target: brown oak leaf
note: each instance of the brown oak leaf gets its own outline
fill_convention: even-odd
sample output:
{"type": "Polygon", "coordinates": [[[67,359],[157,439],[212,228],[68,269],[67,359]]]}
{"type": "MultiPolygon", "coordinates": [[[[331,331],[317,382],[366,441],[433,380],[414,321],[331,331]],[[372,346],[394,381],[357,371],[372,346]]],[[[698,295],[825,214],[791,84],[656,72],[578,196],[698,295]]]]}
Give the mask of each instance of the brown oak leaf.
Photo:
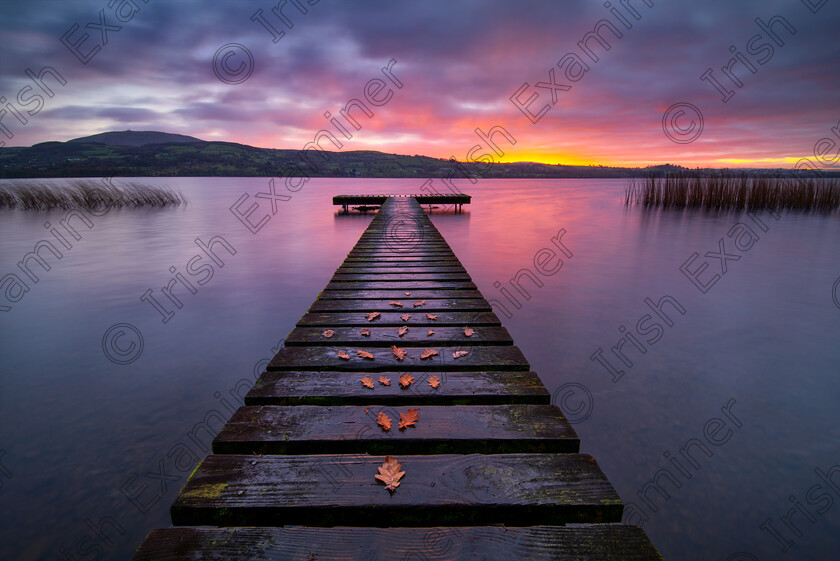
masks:
{"type": "Polygon", "coordinates": [[[400,338],[408,332],[408,326],[403,326],[398,329],[398,334],[400,338]]]}
{"type": "Polygon", "coordinates": [[[371,333],[370,329],[366,328],[362,328],[359,333],[363,336],[369,337],[371,334],[371,333]]]}
{"type": "Polygon", "coordinates": [[[475,330],[472,329],[468,327],[464,327],[464,332],[465,336],[470,337],[474,334],[475,334],[475,330]]]}
{"type": "Polygon", "coordinates": [[[411,294],[411,292],[410,291],[406,291],[405,294],[406,296],[410,296],[411,294]]]}
{"type": "Polygon", "coordinates": [[[409,426],[414,425],[418,421],[419,415],[419,410],[415,409],[408,409],[406,414],[400,413],[399,429],[402,430],[409,426]]]}
{"type": "Polygon", "coordinates": [[[411,318],[411,314],[409,314],[405,313],[407,314],[403,314],[399,317],[401,317],[403,321],[407,321],[411,318]]]}
{"type": "Polygon", "coordinates": [[[437,319],[437,315],[435,314],[436,315],[426,313],[426,315],[427,319],[431,320],[435,320],[437,319]]]}
{"type": "Polygon", "coordinates": [[[428,383],[431,387],[435,389],[439,387],[440,383],[440,379],[435,375],[433,375],[428,378],[428,383]]]}
{"type": "Polygon", "coordinates": [[[360,381],[361,381],[362,385],[371,389],[374,389],[374,385],[373,380],[371,377],[362,377],[360,381]]]}
{"type": "Polygon", "coordinates": [[[357,355],[362,358],[369,359],[374,359],[374,355],[372,353],[362,350],[357,350],[357,355]]]}
{"type": "Polygon", "coordinates": [[[376,419],[378,424],[384,429],[382,430],[389,431],[391,428],[391,420],[384,412],[379,412],[376,419]]]}
{"type": "Polygon", "coordinates": [[[400,361],[401,361],[407,357],[407,352],[403,349],[401,349],[395,346],[392,346],[391,349],[393,354],[399,362],[400,361]]]}
{"type": "Polygon", "coordinates": [[[417,300],[413,303],[413,307],[416,307],[414,308],[421,306],[425,304],[425,300],[419,299],[421,300],[417,300]]]}
{"type": "Polygon", "coordinates": [[[350,356],[344,351],[338,351],[338,357],[344,360],[350,360],[350,356]]]}
{"type": "Polygon", "coordinates": [[[335,333],[335,331],[330,329],[323,331],[322,334],[323,336],[327,338],[331,338],[335,333]]]}
{"type": "Polygon", "coordinates": [[[390,301],[389,304],[396,307],[403,307],[403,304],[399,302],[394,301],[390,301]]]}
{"type": "Polygon", "coordinates": [[[428,336],[430,336],[436,333],[435,332],[434,330],[428,330],[427,335],[428,336]]]}
{"type": "Polygon", "coordinates": [[[468,351],[464,350],[460,350],[459,351],[455,351],[452,355],[453,359],[456,359],[462,356],[468,355],[468,351]]]}
{"type": "Polygon", "coordinates": [[[420,355],[420,359],[426,359],[439,354],[437,350],[431,349],[426,348],[422,354],[420,355]]]}
{"type": "Polygon", "coordinates": [[[371,312],[366,315],[366,319],[369,321],[372,321],[379,317],[380,317],[380,312],[371,312]]]}
{"type": "Polygon", "coordinates": [[[400,484],[399,480],[405,475],[405,471],[400,471],[402,466],[397,459],[390,456],[387,456],[384,463],[380,466],[378,468],[379,473],[375,475],[375,478],[383,482],[386,486],[385,488],[391,492],[395,491],[400,484]]]}
{"type": "Polygon", "coordinates": [[[412,375],[408,374],[404,374],[399,377],[399,379],[400,385],[404,388],[406,388],[410,386],[414,381],[414,379],[412,375]]]}
{"type": "Polygon", "coordinates": [[[384,377],[385,376],[380,376],[378,380],[379,383],[386,386],[390,386],[391,382],[390,378],[384,377]]]}

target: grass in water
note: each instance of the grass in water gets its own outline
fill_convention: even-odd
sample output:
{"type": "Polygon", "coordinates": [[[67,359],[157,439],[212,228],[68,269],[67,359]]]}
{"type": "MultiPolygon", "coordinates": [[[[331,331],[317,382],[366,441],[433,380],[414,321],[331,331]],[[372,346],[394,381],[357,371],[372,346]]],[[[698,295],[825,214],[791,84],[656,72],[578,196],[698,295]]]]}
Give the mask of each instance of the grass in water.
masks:
{"type": "Polygon", "coordinates": [[[631,179],[626,189],[625,206],[640,205],[652,208],[679,209],[736,210],[776,210],[806,211],[830,213],[840,210],[840,179],[800,178],[770,178],[739,175],[702,176],[686,174],[662,176],[651,176],[640,179],[631,179]]]}
{"type": "Polygon", "coordinates": [[[176,206],[187,204],[187,200],[179,193],[167,188],[134,182],[129,182],[116,186],[99,181],[82,179],[69,181],[63,184],[44,183],[30,180],[0,184],[0,208],[30,210],[71,209],[75,208],[88,209],[120,208],[125,207],[155,207],[176,206]]]}

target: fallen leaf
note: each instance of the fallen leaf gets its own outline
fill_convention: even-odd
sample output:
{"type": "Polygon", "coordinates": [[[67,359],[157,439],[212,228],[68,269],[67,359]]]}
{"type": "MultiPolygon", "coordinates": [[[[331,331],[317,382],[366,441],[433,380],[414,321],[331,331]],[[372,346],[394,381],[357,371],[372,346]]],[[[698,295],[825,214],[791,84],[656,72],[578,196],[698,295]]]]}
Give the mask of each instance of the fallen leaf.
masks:
{"type": "Polygon", "coordinates": [[[437,319],[437,315],[434,315],[426,313],[426,315],[427,319],[431,320],[435,320],[437,319]]]}
{"type": "Polygon", "coordinates": [[[398,361],[401,361],[407,357],[407,352],[403,349],[401,349],[395,346],[391,347],[392,352],[398,361]]]}
{"type": "Polygon", "coordinates": [[[403,321],[407,321],[411,318],[411,314],[409,314],[405,313],[407,314],[403,314],[399,317],[401,317],[403,321]]]}
{"type": "Polygon", "coordinates": [[[419,415],[419,410],[415,409],[408,409],[406,414],[400,413],[400,418],[399,429],[402,430],[409,426],[414,425],[418,421],[419,415]]]}
{"type": "Polygon", "coordinates": [[[420,355],[420,359],[426,359],[439,354],[437,350],[431,349],[426,348],[422,354],[420,355]]]}
{"type": "Polygon", "coordinates": [[[475,330],[468,327],[464,327],[464,332],[465,336],[470,337],[474,334],[475,334],[475,330]]]}
{"type": "Polygon", "coordinates": [[[361,381],[362,385],[371,389],[374,389],[374,385],[373,380],[371,377],[362,377],[360,381],[361,381]]]}
{"type": "Polygon", "coordinates": [[[362,350],[357,350],[357,355],[362,358],[369,359],[374,359],[374,355],[372,353],[362,350]]]}
{"type": "Polygon", "coordinates": [[[369,321],[372,321],[379,317],[380,317],[380,312],[371,312],[366,315],[366,319],[369,321]]]}
{"type": "Polygon", "coordinates": [[[370,329],[366,328],[362,328],[359,333],[363,336],[369,337],[371,334],[371,333],[370,329]]]}
{"type": "Polygon", "coordinates": [[[338,351],[338,357],[344,360],[350,360],[350,356],[344,351],[338,351]]]}
{"type": "Polygon", "coordinates": [[[435,332],[434,330],[428,330],[427,335],[428,336],[430,336],[436,333],[435,332]]]}
{"type": "Polygon", "coordinates": [[[383,376],[380,376],[378,380],[380,384],[387,386],[391,385],[391,379],[383,376]]]}
{"type": "Polygon", "coordinates": [[[403,326],[398,329],[398,334],[400,338],[408,332],[408,326],[403,326]]]}
{"type": "Polygon", "coordinates": [[[399,379],[400,385],[404,388],[409,387],[414,381],[414,379],[412,375],[408,374],[404,374],[399,377],[399,379]]]}
{"type": "Polygon", "coordinates": [[[440,379],[435,375],[433,375],[428,378],[428,384],[433,388],[438,388],[440,384],[440,379]]]}
{"type": "Polygon", "coordinates": [[[396,307],[403,307],[403,304],[395,301],[390,301],[389,304],[396,307]]]}
{"type": "Polygon", "coordinates": [[[379,412],[376,419],[378,424],[384,429],[382,430],[389,431],[391,428],[391,420],[384,412],[379,412]]]}
{"type": "Polygon", "coordinates": [[[384,463],[380,466],[378,468],[379,473],[375,475],[375,478],[383,482],[386,486],[385,488],[391,492],[395,491],[400,484],[399,480],[405,475],[405,472],[400,470],[402,466],[397,459],[390,456],[387,456],[384,463]]]}
{"type": "Polygon", "coordinates": [[[419,299],[421,300],[416,300],[413,304],[413,305],[415,308],[421,306],[425,304],[425,300],[419,299]]]}
{"type": "Polygon", "coordinates": [[[323,331],[322,334],[323,336],[328,338],[332,337],[335,333],[335,331],[330,329],[323,331]]]}
{"type": "Polygon", "coordinates": [[[407,296],[409,296],[412,294],[410,293],[412,292],[409,291],[405,292],[406,297],[407,296]]]}
{"type": "Polygon", "coordinates": [[[459,351],[455,351],[452,355],[453,359],[456,359],[462,356],[468,355],[468,351],[464,350],[460,350],[459,351]]]}
{"type": "Polygon", "coordinates": [[[369,408],[366,408],[365,410],[365,414],[367,414],[369,410],[369,408]]]}

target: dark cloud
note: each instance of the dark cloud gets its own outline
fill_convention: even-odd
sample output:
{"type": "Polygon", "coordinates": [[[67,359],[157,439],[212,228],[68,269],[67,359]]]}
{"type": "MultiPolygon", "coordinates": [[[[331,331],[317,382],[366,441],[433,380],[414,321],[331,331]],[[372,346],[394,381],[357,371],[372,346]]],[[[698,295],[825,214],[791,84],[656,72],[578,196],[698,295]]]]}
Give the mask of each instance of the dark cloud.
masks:
{"type": "Polygon", "coordinates": [[[580,153],[605,154],[602,141],[631,161],[653,161],[659,153],[676,150],[657,129],[664,107],[681,100],[702,106],[715,146],[693,146],[712,161],[728,144],[742,148],[749,139],[769,157],[800,152],[810,136],[818,138],[835,119],[840,48],[835,39],[840,7],[829,1],[816,16],[803,3],[778,0],[676,2],[629,0],[641,19],[635,20],[617,0],[611,4],[633,27],[627,30],[602,2],[530,0],[399,1],[387,0],[320,0],[303,15],[289,2],[283,10],[294,26],[288,29],[271,13],[272,1],[134,0],[141,9],[130,22],[118,23],[106,0],[26,0],[0,4],[0,94],[12,99],[27,81],[23,70],[54,66],[69,82],[27,126],[15,128],[14,145],[51,140],[49,120],[74,121],[79,136],[101,131],[105,121],[115,128],[139,122],[199,136],[210,131],[233,141],[263,145],[300,141],[301,130],[324,126],[323,111],[335,111],[350,99],[361,96],[364,84],[392,57],[398,61],[395,72],[407,86],[365,126],[380,138],[418,138],[405,151],[446,157],[470,142],[474,126],[504,123],[522,137],[522,152],[548,153],[582,139],[580,153]],[[546,100],[548,91],[533,88],[565,53],[581,53],[578,43],[603,18],[615,23],[624,36],[610,39],[610,51],[597,50],[599,58],[539,125],[531,125],[507,99],[524,81],[546,100]],[[236,85],[222,83],[213,73],[212,56],[225,43],[242,43],[252,54],[255,65],[249,81],[236,85]],[[58,39],[77,23],[76,37],[88,32],[88,47],[100,39],[100,32],[84,25],[96,21],[102,8],[109,24],[121,26],[88,64],[81,63],[58,39]],[[731,59],[730,45],[752,61],[757,72],[738,67],[743,84],[728,103],[700,75],[710,67],[723,80],[721,68],[731,59]],[[786,44],[774,47],[772,59],[759,66],[745,45],[761,30],[754,19],[770,20],[781,15],[797,30],[793,36],[777,24],[773,27],[786,44]],[[259,10],[285,36],[275,44],[269,31],[249,18],[259,10]]]}

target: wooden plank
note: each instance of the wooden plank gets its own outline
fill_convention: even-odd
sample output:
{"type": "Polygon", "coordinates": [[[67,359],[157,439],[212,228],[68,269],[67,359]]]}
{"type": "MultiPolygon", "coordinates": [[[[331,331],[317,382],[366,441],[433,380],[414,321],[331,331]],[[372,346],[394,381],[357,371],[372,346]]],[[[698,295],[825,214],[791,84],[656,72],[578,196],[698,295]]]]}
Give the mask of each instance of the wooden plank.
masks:
{"type": "Polygon", "coordinates": [[[469,337],[465,335],[463,327],[435,327],[433,335],[428,335],[429,328],[420,327],[407,329],[409,331],[400,337],[397,332],[398,327],[371,327],[369,336],[362,335],[359,327],[337,327],[330,329],[335,332],[329,338],[323,335],[325,329],[320,327],[296,327],[284,340],[285,346],[334,346],[345,345],[357,347],[378,346],[385,344],[393,344],[403,347],[416,347],[434,345],[476,346],[485,345],[513,345],[512,337],[503,326],[477,328],[475,334],[469,337]]]}
{"type": "Polygon", "coordinates": [[[361,274],[349,273],[342,273],[338,272],[334,274],[331,280],[335,282],[354,281],[403,281],[430,280],[434,281],[455,280],[471,281],[471,277],[466,273],[459,272],[443,273],[427,273],[408,271],[399,271],[401,272],[383,273],[365,273],[361,274]]]}
{"type": "Polygon", "coordinates": [[[398,361],[391,351],[390,347],[366,347],[367,351],[374,355],[373,359],[358,357],[356,348],[348,346],[333,346],[331,347],[285,347],[280,349],[267,366],[267,371],[300,371],[307,370],[340,371],[398,372],[477,371],[508,370],[529,371],[530,367],[520,349],[514,346],[447,347],[435,346],[428,347],[439,351],[438,355],[422,360],[418,357],[424,350],[415,348],[406,348],[408,355],[404,360],[398,361]],[[467,354],[456,359],[452,355],[455,350],[466,350],[467,354]],[[350,355],[349,361],[339,358],[338,351],[342,351],[350,355]]]}
{"type": "Polygon", "coordinates": [[[460,264],[459,258],[453,256],[448,256],[428,257],[403,254],[377,258],[359,257],[347,257],[343,264],[361,263],[359,264],[374,263],[378,266],[392,266],[396,267],[413,266],[426,266],[429,264],[441,263],[460,264]]]}
{"type": "Polygon", "coordinates": [[[661,557],[641,528],[627,525],[579,525],[570,527],[554,526],[513,527],[507,526],[404,528],[337,527],[332,528],[293,527],[281,528],[202,528],[181,527],[153,530],[133,557],[133,561],[180,561],[184,559],[196,559],[235,561],[286,561],[290,560],[345,561],[349,560],[403,561],[412,560],[439,561],[466,560],[499,561],[531,560],[537,561],[662,561],[661,557]]]}
{"type": "Polygon", "coordinates": [[[336,290],[324,290],[318,295],[318,299],[322,300],[337,299],[352,299],[350,300],[371,299],[403,300],[408,298],[415,299],[479,299],[483,298],[482,294],[477,290],[419,290],[407,291],[411,293],[407,296],[404,291],[358,291],[336,290]]]}
{"type": "Polygon", "coordinates": [[[246,395],[244,400],[246,405],[384,405],[396,406],[425,404],[431,405],[549,404],[551,396],[536,373],[507,371],[455,372],[449,371],[434,373],[441,381],[437,389],[429,387],[428,380],[432,373],[420,372],[413,374],[415,381],[407,389],[394,382],[389,386],[380,386],[373,392],[360,384],[361,377],[368,376],[377,379],[379,374],[368,372],[264,372],[246,395]]]}
{"type": "Polygon", "coordinates": [[[406,474],[393,495],[373,477],[386,458],[380,456],[358,455],[323,455],[263,456],[222,454],[208,456],[197,468],[171,507],[173,525],[277,526],[290,524],[320,526],[360,525],[379,526],[416,526],[502,524],[518,525],[620,522],[623,508],[621,500],[591,456],[578,454],[406,455],[398,457],[406,474]]]}
{"type": "Polygon", "coordinates": [[[477,290],[475,283],[464,281],[436,281],[422,280],[420,281],[352,281],[342,282],[330,281],[325,288],[327,290],[404,290],[411,291],[419,289],[439,290],[446,289],[454,289],[477,290]]]}
{"type": "MultiPolygon", "coordinates": [[[[402,430],[398,429],[399,416],[408,409],[382,405],[350,406],[298,406],[246,406],[239,409],[224,426],[213,441],[212,448],[214,454],[357,454],[388,455],[433,454],[572,453],[579,452],[579,437],[555,405],[438,406],[418,405],[413,407],[419,414],[418,423],[402,430]],[[393,420],[390,430],[386,431],[376,422],[380,412],[393,420]]],[[[392,376],[392,384],[397,384],[397,378],[392,376]]]]}
{"type": "Polygon", "coordinates": [[[444,311],[491,311],[491,306],[485,299],[433,299],[425,300],[425,304],[415,308],[412,300],[406,300],[404,295],[402,300],[381,299],[377,300],[373,299],[355,300],[344,299],[338,300],[332,299],[316,300],[309,308],[309,312],[321,312],[362,311],[366,312],[379,311],[406,313],[434,313],[444,311]],[[402,308],[391,304],[391,302],[398,302],[404,304],[402,308]]]}
{"type": "Polygon", "coordinates": [[[436,320],[429,320],[424,313],[411,313],[410,319],[406,321],[401,318],[401,313],[394,313],[382,312],[380,316],[372,321],[368,321],[363,313],[336,312],[332,313],[311,313],[305,313],[296,325],[303,327],[323,327],[350,326],[368,327],[383,326],[394,326],[398,327],[403,325],[432,328],[448,326],[455,327],[469,326],[475,328],[483,326],[502,325],[499,319],[494,312],[435,312],[436,320]]]}
{"type": "MultiPolygon", "coordinates": [[[[467,271],[461,266],[427,267],[403,267],[398,269],[399,273],[423,274],[448,273],[462,273],[467,271]]],[[[373,266],[369,267],[347,266],[340,266],[335,273],[348,274],[396,274],[395,267],[385,267],[373,266]]]]}

